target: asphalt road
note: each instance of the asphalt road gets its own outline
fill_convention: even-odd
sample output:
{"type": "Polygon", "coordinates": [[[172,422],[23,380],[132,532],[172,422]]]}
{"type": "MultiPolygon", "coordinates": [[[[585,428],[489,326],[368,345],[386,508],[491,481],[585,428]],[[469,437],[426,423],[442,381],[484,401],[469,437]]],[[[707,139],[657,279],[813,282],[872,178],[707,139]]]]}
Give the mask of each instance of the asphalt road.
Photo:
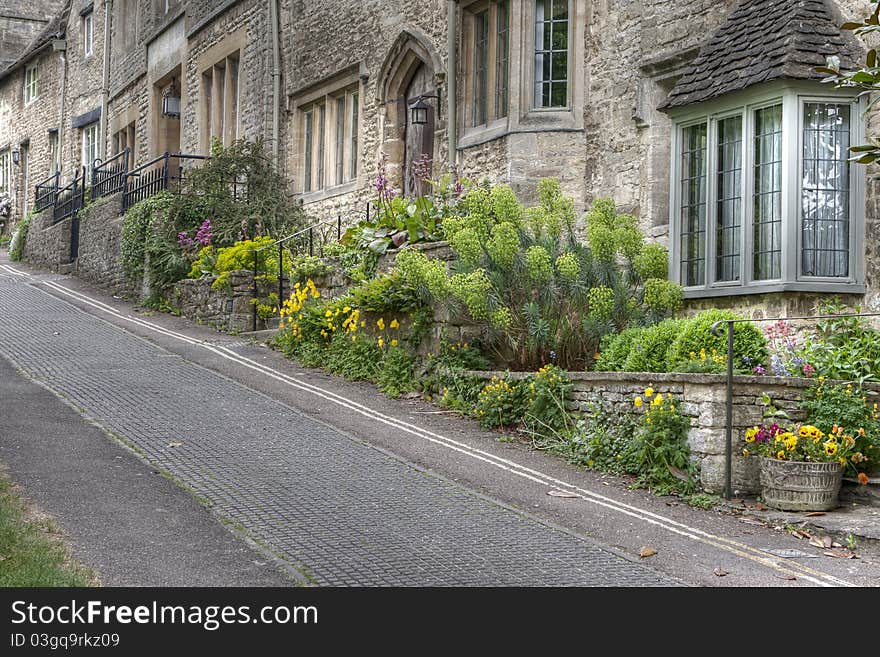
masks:
{"type": "MultiPolygon", "coordinates": [[[[310,583],[351,585],[626,585],[777,586],[878,585],[880,564],[868,554],[857,560],[829,559],[784,532],[628,489],[619,480],[575,469],[558,460],[480,430],[473,422],[444,413],[420,400],[386,400],[371,387],[301,368],[266,348],[165,315],[148,316],[77,279],[30,272],[30,277],[4,271],[0,262],[0,352],[33,379],[72,402],[96,422],[136,445],[146,463],[170,472],[210,505],[214,515],[288,564],[310,583]],[[640,560],[642,547],[656,549],[656,555],[640,560]]],[[[35,496],[67,528],[65,513],[35,496]]]]}

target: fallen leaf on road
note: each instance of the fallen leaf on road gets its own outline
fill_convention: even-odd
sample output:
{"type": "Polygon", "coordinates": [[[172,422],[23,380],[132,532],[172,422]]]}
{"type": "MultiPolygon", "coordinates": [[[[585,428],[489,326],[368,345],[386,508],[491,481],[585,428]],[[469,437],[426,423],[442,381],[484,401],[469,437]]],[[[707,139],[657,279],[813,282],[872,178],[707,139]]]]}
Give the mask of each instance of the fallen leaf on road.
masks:
{"type": "Polygon", "coordinates": [[[759,521],[746,518],[740,518],[739,521],[748,524],[763,526],[764,523],[763,523],[759,521]]]}
{"type": "Polygon", "coordinates": [[[575,493],[567,491],[550,490],[547,494],[551,496],[565,498],[576,498],[581,497],[575,493]]]}
{"type": "Polygon", "coordinates": [[[674,507],[680,505],[680,503],[667,501],[666,504],[667,506],[674,507]]]}
{"type": "Polygon", "coordinates": [[[790,581],[794,581],[798,578],[792,575],[775,575],[775,577],[781,579],[790,581]]]}
{"type": "Polygon", "coordinates": [[[789,531],[792,535],[800,539],[811,539],[812,535],[807,532],[797,529],[793,529],[789,531]]]}
{"type": "Polygon", "coordinates": [[[823,553],[824,555],[836,558],[849,559],[857,558],[855,554],[848,550],[845,549],[841,550],[837,550],[827,551],[823,553]]]}
{"type": "Polygon", "coordinates": [[[815,517],[822,516],[826,515],[826,512],[819,511],[817,512],[811,512],[806,514],[805,517],[815,517]]]}
{"type": "Polygon", "coordinates": [[[755,509],[763,511],[768,509],[770,508],[760,502],[755,503],[755,509]]]}
{"type": "Polygon", "coordinates": [[[713,571],[714,574],[719,577],[723,577],[730,573],[727,571],[719,567],[716,567],[713,571]]]}
{"type": "Polygon", "coordinates": [[[825,548],[831,548],[833,544],[833,540],[830,536],[827,536],[823,537],[823,543],[825,548]]]}
{"type": "Polygon", "coordinates": [[[183,446],[183,443],[181,442],[172,442],[167,445],[170,448],[174,448],[183,446]]]}
{"type": "Polygon", "coordinates": [[[841,544],[837,542],[833,542],[831,546],[833,548],[842,548],[845,547],[841,544]]]}
{"type": "Polygon", "coordinates": [[[421,397],[421,393],[417,392],[410,392],[402,396],[403,399],[416,399],[421,397]]]}
{"type": "Polygon", "coordinates": [[[653,556],[657,554],[657,550],[651,547],[644,546],[640,549],[639,556],[642,558],[647,558],[653,556]]]}
{"type": "Polygon", "coordinates": [[[831,547],[825,545],[823,537],[810,537],[809,543],[815,547],[822,549],[824,549],[827,547],[831,547]]]}

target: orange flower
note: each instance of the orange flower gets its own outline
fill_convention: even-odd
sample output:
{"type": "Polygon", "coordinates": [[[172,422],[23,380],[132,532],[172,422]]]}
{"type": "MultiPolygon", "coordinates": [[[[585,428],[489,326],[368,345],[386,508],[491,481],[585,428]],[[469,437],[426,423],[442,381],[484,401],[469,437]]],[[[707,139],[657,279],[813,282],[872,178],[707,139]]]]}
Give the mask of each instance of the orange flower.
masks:
{"type": "Polygon", "coordinates": [[[858,474],[858,480],[861,485],[867,485],[869,481],[869,480],[868,476],[864,473],[863,472],[858,474]]]}

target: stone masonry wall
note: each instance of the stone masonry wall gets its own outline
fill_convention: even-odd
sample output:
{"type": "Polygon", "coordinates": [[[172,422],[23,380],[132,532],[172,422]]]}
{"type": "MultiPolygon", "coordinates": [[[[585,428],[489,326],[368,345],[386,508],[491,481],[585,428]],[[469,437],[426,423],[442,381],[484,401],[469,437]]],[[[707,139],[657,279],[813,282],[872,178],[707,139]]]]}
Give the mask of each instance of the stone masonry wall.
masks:
{"type": "MultiPolygon", "coordinates": [[[[622,415],[644,413],[633,406],[636,395],[643,395],[647,386],[664,395],[670,394],[679,401],[682,414],[691,418],[688,440],[693,460],[700,466],[700,484],[709,493],[721,493],[725,484],[726,405],[726,378],[721,375],[697,374],[617,373],[595,372],[584,373],[570,372],[573,386],[568,408],[575,418],[596,408],[622,415]]],[[[752,494],[760,491],[758,459],[742,456],[745,429],[761,422],[764,409],[761,399],[762,392],[768,394],[778,408],[786,411],[796,420],[801,418],[796,409],[798,401],[806,388],[813,384],[807,379],[735,376],[733,395],[732,483],[735,495],[752,494]]],[[[488,380],[495,376],[517,379],[528,377],[530,373],[471,372],[467,374],[488,380]]]]}
{"type": "Polygon", "coordinates": [[[97,201],[80,214],[79,256],[77,263],[77,274],[82,277],[114,292],[128,294],[135,292],[136,284],[126,277],[121,261],[121,246],[123,218],[121,214],[121,195],[117,194],[97,201]]]}
{"type": "MultiPolygon", "coordinates": [[[[248,271],[236,271],[229,274],[230,289],[215,290],[211,287],[216,277],[180,280],[174,287],[174,302],[184,317],[212,326],[220,330],[234,333],[251,331],[253,326],[253,307],[251,302],[253,291],[253,273],[248,271]]],[[[266,322],[258,317],[257,330],[266,328],[266,322]]]]}
{"type": "Polygon", "coordinates": [[[34,215],[30,223],[24,251],[24,258],[30,263],[56,271],[70,263],[70,243],[72,219],[68,218],[54,225],[51,208],[44,212],[34,215]]]}

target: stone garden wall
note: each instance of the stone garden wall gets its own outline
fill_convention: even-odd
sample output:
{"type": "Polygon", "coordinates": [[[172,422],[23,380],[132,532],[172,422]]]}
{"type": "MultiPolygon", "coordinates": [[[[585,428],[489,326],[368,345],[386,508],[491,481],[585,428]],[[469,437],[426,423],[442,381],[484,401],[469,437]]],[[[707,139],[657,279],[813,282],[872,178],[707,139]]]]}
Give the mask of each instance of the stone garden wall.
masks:
{"type": "MultiPolygon", "coordinates": [[[[217,277],[211,277],[200,279],[186,279],[178,282],[174,289],[174,303],[180,310],[183,316],[226,332],[235,333],[252,331],[253,327],[253,274],[249,271],[229,272],[229,288],[216,290],[211,287],[217,277]]],[[[267,321],[258,317],[257,330],[267,328],[267,321]]],[[[259,293],[268,293],[262,288],[259,293]]]]}
{"type": "MultiPolygon", "coordinates": [[[[707,492],[719,493],[724,490],[725,474],[726,377],[722,375],[595,372],[570,372],[573,388],[568,406],[572,415],[578,417],[596,407],[622,415],[642,413],[633,406],[633,400],[649,386],[659,393],[673,395],[680,403],[681,412],[692,419],[688,440],[692,456],[700,466],[700,483],[707,492]]],[[[742,376],[735,376],[733,395],[733,445],[732,478],[734,496],[760,492],[757,458],[742,457],[744,429],[761,422],[764,407],[761,401],[762,393],[766,393],[779,409],[786,410],[794,420],[802,419],[797,410],[797,403],[805,389],[814,384],[807,379],[742,376]]],[[[473,375],[487,380],[494,376],[507,376],[513,379],[526,378],[531,373],[468,372],[473,375]]]]}
{"type": "Polygon", "coordinates": [[[24,250],[24,258],[30,263],[56,271],[63,268],[71,263],[71,233],[72,219],[68,218],[60,222],[53,224],[53,210],[50,208],[33,216],[30,223],[24,250]]]}
{"type": "Polygon", "coordinates": [[[121,260],[121,247],[123,219],[121,205],[121,194],[116,194],[97,201],[90,205],[80,213],[80,231],[79,254],[76,274],[102,287],[115,292],[130,294],[137,291],[137,284],[126,277],[121,260]]]}

